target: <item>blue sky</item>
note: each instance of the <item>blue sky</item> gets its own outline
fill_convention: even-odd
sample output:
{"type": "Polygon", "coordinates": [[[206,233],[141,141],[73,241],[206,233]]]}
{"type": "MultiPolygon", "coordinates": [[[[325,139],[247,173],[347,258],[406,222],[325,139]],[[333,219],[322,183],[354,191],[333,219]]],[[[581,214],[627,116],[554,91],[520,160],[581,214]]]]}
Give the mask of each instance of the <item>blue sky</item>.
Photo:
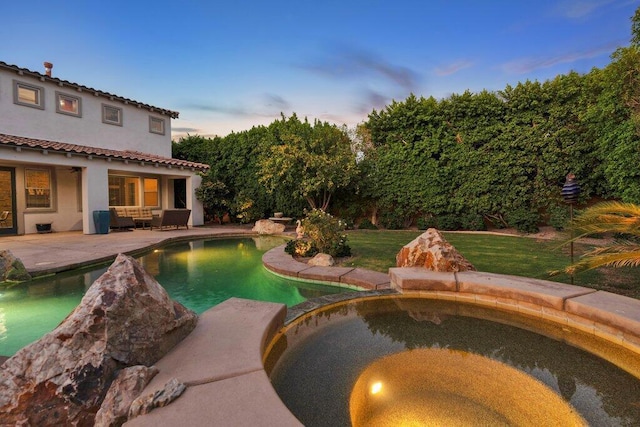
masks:
{"type": "Polygon", "coordinates": [[[411,93],[439,98],[466,91],[497,90],[527,79],[543,81],[572,70],[583,73],[609,63],[611,54],[617,47],[629,45],[631,17],[640,4],[640,0],[392,0],[202,1],[38,0],[26,3],[6,0],[0,7],[4,19],[0,29],[0,61],[42,72],[44,60],[54,63],[53,76],[181,113],[172,123],[174,135],[224,135],[274,121],[281,113],[353,126],[394,99],[401,102],[411,93]]]}

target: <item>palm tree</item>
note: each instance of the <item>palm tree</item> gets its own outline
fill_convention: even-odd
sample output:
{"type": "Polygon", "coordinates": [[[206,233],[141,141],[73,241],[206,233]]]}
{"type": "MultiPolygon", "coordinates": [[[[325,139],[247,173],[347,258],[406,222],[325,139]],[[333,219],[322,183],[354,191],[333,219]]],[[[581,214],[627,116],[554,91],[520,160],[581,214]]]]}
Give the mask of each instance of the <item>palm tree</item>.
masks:
{"type": "Polygon", "coordinates": [[[565,272],[569,274],[605,266],[613,267],[640,266],[640,206],[631,203],[615,202],[603,202],[583,210],[570,225],[575,237],[571,241],[593,234],[609,233],[622,238],[617,238],[609,245],[596,248],[586,253],[575,263],[566,268],[565,272]]]}

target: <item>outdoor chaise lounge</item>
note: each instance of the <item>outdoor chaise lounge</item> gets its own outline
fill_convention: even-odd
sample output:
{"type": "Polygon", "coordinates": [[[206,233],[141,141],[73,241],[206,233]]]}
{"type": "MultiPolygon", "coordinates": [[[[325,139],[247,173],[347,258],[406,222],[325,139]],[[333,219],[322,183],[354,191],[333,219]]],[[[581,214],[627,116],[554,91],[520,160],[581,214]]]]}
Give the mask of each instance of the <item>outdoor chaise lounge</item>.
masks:
{"type": "Polygon", "coordinates": [[[150,228],[153,230],[154,227],[159,228],[161,230],[165,227],[175,226],[176,229],[182,226],[186,227],[188,230],[188,222],[190,215],[191,209],[166,209],[168,210],[163,210],[160,216],[154,216],[150,224],[150,228]]]}
{"type": "Polygon", "coordinates": [[[113,208],[109,208],[110,216],[110,228],[112,229],[125,230],[129,230],[135,227],[135,223],[132,217],[118,215],[118,212],[113,208]]]}

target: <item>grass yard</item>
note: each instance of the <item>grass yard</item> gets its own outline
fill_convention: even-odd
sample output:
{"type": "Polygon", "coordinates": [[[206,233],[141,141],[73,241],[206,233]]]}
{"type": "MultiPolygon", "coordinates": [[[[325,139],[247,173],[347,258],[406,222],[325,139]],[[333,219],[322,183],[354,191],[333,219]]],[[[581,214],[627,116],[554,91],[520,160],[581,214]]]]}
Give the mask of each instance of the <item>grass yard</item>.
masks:
{"type": "MultiPolygon", "coordinates": [[[[570,252],[568,246],[561,246],[562,240],[547,240],[525,237],[472,233],[445,233],[444,237],[480,271],[529,277],[566,283],[570,283],[570,277],[565,274],[550,276],[548,272],[562,269],[570,263],[570,252]]],[[[421,231],[354,230],[348,232],[348,242],[352,249],[352,256],[343,260],[339,265],[359,267],[386,273],[389,267],[395,267],[395,257],[400,248],[422,233],[421,231]]],[[[640,299],[640,268],[603,268],[578,274],[574,279],[574,284],[608,291],[640,299]]],[[[576,258],[590,247],[582,244],[575,244],[574,253],[576,258]]]]}

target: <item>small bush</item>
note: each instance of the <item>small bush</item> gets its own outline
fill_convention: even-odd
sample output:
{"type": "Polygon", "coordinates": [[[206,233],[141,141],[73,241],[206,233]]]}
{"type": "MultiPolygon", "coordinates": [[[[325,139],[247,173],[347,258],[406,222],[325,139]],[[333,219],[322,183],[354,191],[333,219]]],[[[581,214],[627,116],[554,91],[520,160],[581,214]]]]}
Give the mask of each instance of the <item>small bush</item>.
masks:
{"type": "Polygon", "coordinates": [[[376,230],[379,228],[368,219],[363,219],[358,226],[358,229],[363,229],[376,230]]]}
{"type": "Polygon", "coordinates": [[[242,192],[235,196],[231,205],[236,218],[239,222],[245,224],[253,222],[258,219],[262,218],[262,213],[259,208],[252,199],[245,195],[242,192]]]}
{"type": "Polygon", "coordinates": [[[347,240],[346,236],[342,236],[341,238],[332,248],[333,252],[332,256],[337,257],[346,257],[351,255],[351,249],[349,245],[347,244],[347,240]]]}
{"type": "Polygon", "coordinates": [[[539,231],[538,225],[539,217],[538,213],[525,208],[517,208],[507,213],[506,218],[505,218],[509,226],[516,228],[518,231],[526,233],[535,233],[539,231]]]}
{"type": "Polygon", "coordinates": [[[432,215],[426,215],[418,218],[416,222],[416,225],[419,230],[426,230],[430,228],[437,228],[437,223],[436,218],[432,215]]]}
{"type": "Polygon", "coordinates": [[[483,216],[478,214],[468,213],[470,214],[461,215],[460,220],[460,225],[463,230],[476,231],[482,231],[486,230],[486,225],[483,216]]]}
{"type": "Polygon", "coordinates": [[[294,256],[307,257],[312,257],[318,253],[317,249],[310,241],[301,239],[287,241],[285,248],[285,252],[290,255],[294,256]]]}
{"type": "Polygon", "coordinates": [[[204,210],[208,218],[221,218],[229,211],[230,203],[229,196],[230,192],[226,185],[221,181],[217,180],[213,180],[206,174],[202,183],[195,191],[196,198],[203,203],[204,210]]]}
{"type": "Polygon", "coordinates": [[[319,252],[326,253],[335,257],[340,256],[347,256],[345,255],[338,255],[338,253],[343,254],[346,252],[350,255],[350,249],[346,242],[348,237],[343,233],[346,227],[344,222],[319,209],[315,209],[310,212],[307,215],[301,222],[306,237],[310,242],[319,252]]]}
{"type": "Polygon", "coordinates": [[[446,215],[442,215],[437,218],[438,229],[443,230],[447,230],[452,231],[461,229],[461,222],[459,216],[456,214],[448,214],[446,215]]]}
{"type": "Polygon", "coordinates": [[[555,230],[561,231],[568,225],[570,218],[568,208],[564,206],[557,205],[549,208],[549,225],[553,226],[555,230]]]}
{"type": "Polygon", "coordinates": [[[403,218],[396,215],[392,212],[387,212],[382,215],[380,219],[381,224],[385,229],[392,230],[398,230],[403,229],[404,223],[403,218]]]}

